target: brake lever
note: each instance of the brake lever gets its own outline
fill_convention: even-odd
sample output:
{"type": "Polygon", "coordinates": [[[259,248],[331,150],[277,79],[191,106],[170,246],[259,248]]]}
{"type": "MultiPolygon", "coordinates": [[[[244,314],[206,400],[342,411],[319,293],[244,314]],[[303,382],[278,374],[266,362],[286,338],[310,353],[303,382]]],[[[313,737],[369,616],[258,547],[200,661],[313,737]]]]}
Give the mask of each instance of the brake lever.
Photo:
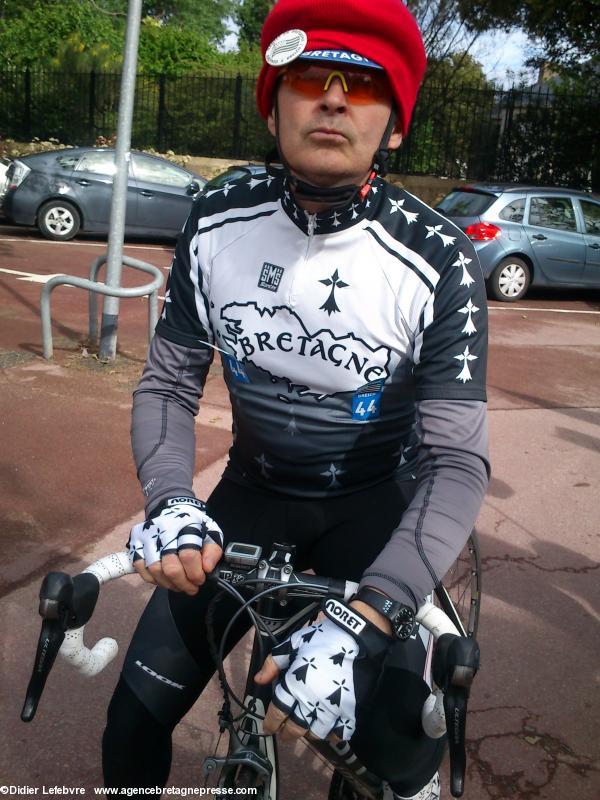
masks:
{"type": "Polygon", "coordinates": [[[451,792],[453,797],[462,797],[466,767],[466,752],[465,745],[467,706],[471,686],[480,664],[480,649],[475,639],[444,633],[437,641],[433,661],[433,680],[444,692],[444,707],[450,759],[450,774],[451,792]]]}
{"type": "Polygon", "coordinates": [[[80,627],[89,621],[95,607],[99,592],[100,584],[96,576],[90,573],[81,573],[72,578],[65,572],[50,572],[43,579],[40,591],[39,613],[43,620],[33,668],[21,714],[22,721],[29,722],[33,720],[49,674],[62,644],[67,630],[80,627]]]}

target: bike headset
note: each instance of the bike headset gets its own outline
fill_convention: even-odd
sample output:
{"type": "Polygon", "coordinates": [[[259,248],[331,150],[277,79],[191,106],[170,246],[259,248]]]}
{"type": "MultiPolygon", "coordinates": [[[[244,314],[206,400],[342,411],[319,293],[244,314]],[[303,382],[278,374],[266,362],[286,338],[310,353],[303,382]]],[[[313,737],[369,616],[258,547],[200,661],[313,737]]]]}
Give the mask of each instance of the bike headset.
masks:
{"type": "Polygon", "coordinates": [[[375,178],[386,175],[389,155],[388,141],[398,119],[403,137],[407,134],[411,115],[426,65],[426,56],[420,32],[413,17],[401,0],[379,0],[375,3],[359,0],[278,0],[266,19],[261,34],[261,48],[264,62],[257,81],[256,95],[259,112],[265,119],[274,111],[276,146],[266,156],[266,167],[269,175],[286,177],[296,196],[301,199],[324,202],[331,207],[346,205],[358,195],[361,201],[366,197],[375,178]],[[320,187],[302,180],[293,174],[280,145],[277,93],[282,68],[301,57],[313,59],[318,62],[331,61],[340,66],[347,64],[385,70],[393,96],[392,110],[379,146],[374,156],[367,180],[363,185],[350,184],[338,187],[320,187]],[[272,167],[275,161],[281,161],[282,168],[272,167]]]}

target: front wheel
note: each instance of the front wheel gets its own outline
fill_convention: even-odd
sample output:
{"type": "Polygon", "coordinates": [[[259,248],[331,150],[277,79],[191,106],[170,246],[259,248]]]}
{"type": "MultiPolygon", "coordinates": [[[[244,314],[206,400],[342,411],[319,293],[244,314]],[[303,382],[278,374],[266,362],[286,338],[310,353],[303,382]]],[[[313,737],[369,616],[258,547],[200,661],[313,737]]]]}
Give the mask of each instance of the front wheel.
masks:
{"type": "Polygon", "coordinates": [[[517,257],[507,257],[501,261],[492,274],[489,280],[489,289],[493,299],[506,302],[515,302],[525,296],[531,281],[531,273],[530,268],[525,261],[517,257]]]}
{"type": "Polygon", "coordinates": [[[55,200],[44,204],[39,211],[37,221],[38,227],[43,236],[49,239],[57,241],[66,241],[75,237],[80,228],[81,222],[81,218],[79,213],[75,206],[68,202],[60,200],[55,200]]]}
{"type": "Polygon", "coordinates": [[[481,595],[482,567],[478,536],[475,530],[473,530],[464,548],[445,576],[442,583],[436,587],[435,592],[439,604],[443,610],[452,621],[462,635],[471,638],[476,636],[479,622],[481,595]]]}

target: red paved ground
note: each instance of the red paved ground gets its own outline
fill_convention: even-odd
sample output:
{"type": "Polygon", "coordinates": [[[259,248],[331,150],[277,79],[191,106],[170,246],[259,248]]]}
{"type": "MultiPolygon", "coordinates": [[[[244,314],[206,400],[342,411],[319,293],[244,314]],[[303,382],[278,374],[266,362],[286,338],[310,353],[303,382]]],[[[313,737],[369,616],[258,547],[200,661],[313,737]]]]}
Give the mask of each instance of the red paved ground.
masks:
{"type": "MultiPolygon", "coordinates": [[[[599,656],[598,617],[598,521],[600,517],[600,294],[537,294],[514,310],[492,304],[489,385],[494,475],[479,523],[483,549],[485,590],[480,638],[484,663],[474,692],[469,726],[470,780],[464,796],[470,800],[494,798],[592,800],[598,796],[598,702],[594,687],[599,656]]],[[[49,569],[66,568],[74,572],[98,555],[121,548],[142,505],[129,450],[128,430],[131,393],[143,364],[146,327],[146,301],[132,300],[122,303],[118,360],[109,369],[82,352],[87,325],[87,297],[78,289],[58,289],[53,298],[55,362],[40,359],[39,284],[19,280],[14,274],[0,271],[0,376],[2,568],[0,634],[4,643],[1,682],[3,745],[0,755],[0,783],[37,787],[60,784],[90,788],[100,785],[98,745],[106,706],[117,675],[119,660],[90,684],[75,676],[61,662],[55,666],[36,722],[26,727],[18,719],[38,630],[36,610],[39,577],[49,569]]],[[[0,268],[44,275],[62,272],[84,275],[101,250],[91,238],[64,245],[49,244],[22,230],[0,226],[0,268]]],[[[228,401],[216,366],[209,378],[199,431],[199,491],[204,494],[219,476],[230,441],[228,401]]],[[[177,730],[173,785],[192,786],[199,778],[202,758],[213,742],[218,697],[213,687],[177,730]]],[[[131,578],[109,588],[92,625],[98,636],[110,631],[125,645],[148,592],[131,578]]],[[[300,743],[284,747],[282,764],[288,800],[325,796],[329,771],[300,743]]],[[[140,243],[126,252],[161,266],[168,266],[170,253],[163,243],[140,243]]],[[[243,659],[237,655],[230,666],[238,680],[243,671],[243,659]]]]}

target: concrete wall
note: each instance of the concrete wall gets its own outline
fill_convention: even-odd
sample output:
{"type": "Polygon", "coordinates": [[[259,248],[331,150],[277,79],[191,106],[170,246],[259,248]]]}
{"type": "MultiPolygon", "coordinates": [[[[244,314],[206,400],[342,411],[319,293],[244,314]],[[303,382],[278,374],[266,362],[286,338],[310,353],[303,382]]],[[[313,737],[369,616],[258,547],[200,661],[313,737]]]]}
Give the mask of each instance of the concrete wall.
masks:
{"type": "Polygon", "coordinates": [[[396,183],[400,185],[408,191],[432,207],[443,198],[453,187],[465,185],[470,181],[455,179],[439,178],[431,176],[399,175],[391,174],[388,178],[392,183],[396,183]]]}

